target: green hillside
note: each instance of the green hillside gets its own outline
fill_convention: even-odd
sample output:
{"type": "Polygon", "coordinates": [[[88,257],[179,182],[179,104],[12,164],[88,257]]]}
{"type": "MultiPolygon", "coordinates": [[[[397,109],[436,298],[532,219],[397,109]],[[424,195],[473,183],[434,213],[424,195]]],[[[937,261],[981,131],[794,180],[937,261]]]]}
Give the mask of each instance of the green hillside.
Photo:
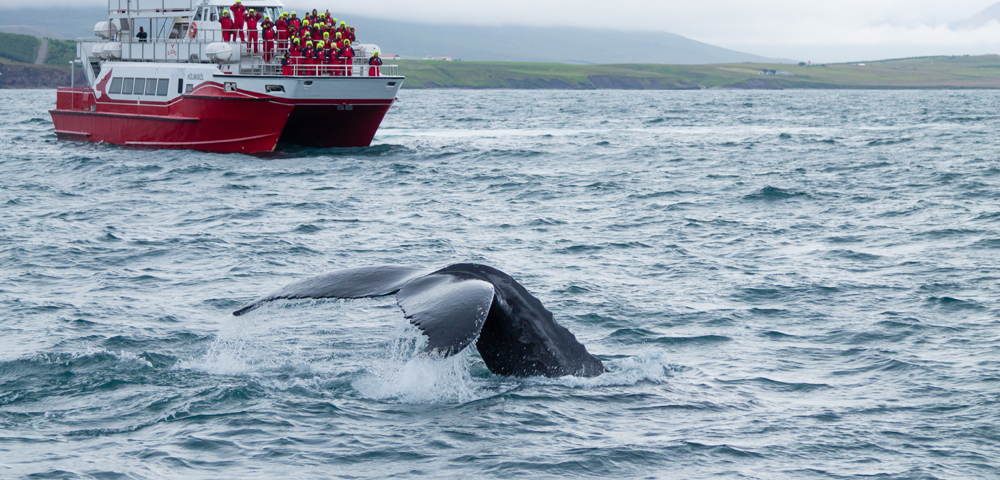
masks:
{"type": "Polygon", "coordinates": [[[44,63],[51,65],[60,65],[58,66],[68,65],[69,61],[76,59],[76,43],[71,41],[54,40],[50,38],[47,57],[44,63]]]}
{"type": "Polygon", "coordinates": [[[808,67],[783,64],[748,63],[703,65],[656,65],[652,64],[578,65],[530,63],[472,62],[451,62],[406,60],[398,61],[400,73],[407,76],[404,88],[560,88],[583,89],[617,88],[630,89],[696,89],[700,88],[807,89],[842,88],[853,89],[960,88],[1000,88],[1000,55],[980,56],[928,57],[870,62],[863,64],[835,64],[808,67]],[[788,71],[792,76],[764,75],[763,70],[788,71]]]}
{"type": "Polygon", "coordinates": [[[16,62],[31,63],[35,61],[38,47],[42,44],[40,40],[32,36],[4,33],[0,32],[0,57],[16,62]]]}

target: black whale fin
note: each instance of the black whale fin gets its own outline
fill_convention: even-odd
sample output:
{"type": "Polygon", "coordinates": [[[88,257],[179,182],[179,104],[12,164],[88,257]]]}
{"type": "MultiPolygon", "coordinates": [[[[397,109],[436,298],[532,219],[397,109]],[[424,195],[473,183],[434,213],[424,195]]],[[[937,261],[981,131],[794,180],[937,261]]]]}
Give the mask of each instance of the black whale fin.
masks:
{"type": "Polygon", "coordinates": [[[424,352],[447,357],[463,350],[477,338],[489,314],[494,295],[494,286],[486,281],[440,273],[436,273],[410,281],[396,293],[397,302],[404,312],[407,319],[423,331],[428,338],[428,344],[424,352]]]}
{"type": "Polygon", "coordinates": [[[555,322],[552,314],[522,286],[507,274],[488,266],[473,264],[457,264],[435,271],[412,267],[383,266],[348,269],[302,280],[245,305],[232,314],[239,316],[267,302],[280,299],[329,298],[351,299],[395,294],[399,305],[406,317],[428,337],[428,344],[424,352],[447,357],[462,351],[474,341],[488,369],[495,374],[522,377],[541,375],[552,377],[568,375],[596,376],[606,372],[602,362],[588,352],[569,330],[555,322]]]}
{"type": "Polygon", "coordinates": [[[236,316],[240,316],[259,307],[267,302],[283,299],[331,298],[350,299],[384,296],[394,294],[409,281],[428,274],[431,270],[416,267],[402,266],[375,266],[346,269],[306,279],[289,285],[277,291],[246,304],[232,313],[236,316]]]}

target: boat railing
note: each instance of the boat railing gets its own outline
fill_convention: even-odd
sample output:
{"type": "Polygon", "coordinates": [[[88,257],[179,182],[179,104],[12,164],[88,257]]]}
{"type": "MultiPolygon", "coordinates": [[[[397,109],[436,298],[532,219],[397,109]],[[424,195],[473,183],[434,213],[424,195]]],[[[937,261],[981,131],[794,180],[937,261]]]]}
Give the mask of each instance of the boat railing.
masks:
{"type": "MultiPolygon", "coordinates": [[[[283,70],[281,62],[283,55],[289,51],[289,42],[274,40],[266,43],[274,48],[269,52],[264,51],[265,41],[215,40],[214,32],[207,32],[203,38],[200,31],[195,38],[186,37],[182,39],[150,39],[146,41],[136,41],[131,39],[120,43],[121,49],[120,53],[99,52],[100,58],[108,60],[131,62],[200,63],[218,63],[222,65],[229,65],[241,75],[282,75],[283,70]],[[224,43],[230,45],[232,52],[229,59],[217,62],[212,59],[206,51],[209,44],[224,43]]],[[[323,65],[305,64],[303,57],[291,57],[293,75],[300,76],[344,75],[349,76],[398,76],[398,65],[385,65],[372,69],[368,64],[369,58],[359,56],[353,58],[350,65],[337,64],[323,65]]],[[[100,41],[96,42],[80,42],[80,48],[84,50],[91,49],[83,57],[93,58],[99,54],[93,51],[95,45],[108,45],[116,42],[100,41]]],[[[217,31],[221,37],[221,31],[217,31]]]]}

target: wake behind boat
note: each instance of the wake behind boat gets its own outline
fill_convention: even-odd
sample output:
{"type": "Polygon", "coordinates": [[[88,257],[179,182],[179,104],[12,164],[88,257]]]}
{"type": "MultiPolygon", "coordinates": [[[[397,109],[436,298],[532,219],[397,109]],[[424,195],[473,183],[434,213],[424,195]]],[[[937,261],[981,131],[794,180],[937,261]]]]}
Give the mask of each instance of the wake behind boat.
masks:
{"type": "MultiPolygon", "coordinates": [[[[51,111],[57,137],[140,147],[193,149],[206,151],[256,153],[273,150],[278,142],[313,147],[368,147],[385,115],[394,102],[404,79],[395,65],[368,67],[369,57],[379,49],[375,44],[358,44],[351,47],[354,57],[333,65],[301,61],[294,44],[288,38],[267,43],[260,34],[261,26],[248,27],[248,35],[235,35],[230,28],[223,32],[222,21],[231,14],[227,0],[108,0],[109,20],[95,25],[96,41],[77,40],[77,56],[87,76],[88,86],[57,89],[57,107],[51,111]],[[281,65],[289,63],[288,50],[295,52],[291,68],[281,65]]],[[[245,0],[246,6],[273,19],[286,18],[281,0],[245,0]]]]}

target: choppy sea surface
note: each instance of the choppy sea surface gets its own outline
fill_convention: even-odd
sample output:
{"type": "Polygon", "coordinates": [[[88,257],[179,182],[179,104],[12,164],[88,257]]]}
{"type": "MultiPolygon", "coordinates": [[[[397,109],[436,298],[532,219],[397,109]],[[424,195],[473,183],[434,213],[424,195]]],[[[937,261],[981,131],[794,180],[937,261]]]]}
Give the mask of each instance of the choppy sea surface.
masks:
{"type": "Polygon", "coordinates": [[[846,92],[403,91],[370,148],[342,150],[287,149],[264,157],[134,149],[56,140],[49,114],[55,91],[0,91],[0,379],[0,478],[389,478],[442,477],[789,478],[999,478],[1000,458],[1000,93],[971,91],[846,92]],[[491,264],[518,279],[612,371],[598,378],[502,378],[489,373],[474,349],[444,361],[419,357],[422,338],[389,299],[283,302],[236,319],[229,313],[243,302],[308,276],[340,268],[384,264],[442,267],[459,261],[491,264]]]}

